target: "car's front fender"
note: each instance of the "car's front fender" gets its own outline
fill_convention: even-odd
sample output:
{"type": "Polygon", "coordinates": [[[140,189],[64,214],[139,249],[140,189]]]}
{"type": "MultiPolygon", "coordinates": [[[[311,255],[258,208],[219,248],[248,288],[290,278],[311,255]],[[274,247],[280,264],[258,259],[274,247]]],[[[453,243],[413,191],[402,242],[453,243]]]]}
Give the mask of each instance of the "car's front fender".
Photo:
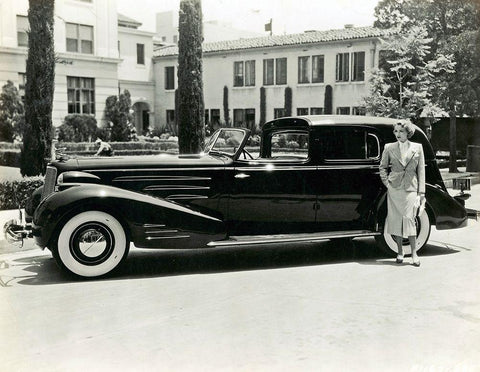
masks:
{"type": "Polygon", "coordinates": [[[220,240],[226,237],[225,226],[221,219],[204,214],[176,203],[135,192],[110,186],[95,184],[64,184],[59,191],[52,194],[42,201],[35,211],[33,222],[33,234],[38,244],[42,247],[49,246],[65,222],[75,214],[88,210],[96,210],[105,211],[112,214],[121,221],[130,239],[137,247],[182,248],[202,247],[212,240],[220,240]]]}

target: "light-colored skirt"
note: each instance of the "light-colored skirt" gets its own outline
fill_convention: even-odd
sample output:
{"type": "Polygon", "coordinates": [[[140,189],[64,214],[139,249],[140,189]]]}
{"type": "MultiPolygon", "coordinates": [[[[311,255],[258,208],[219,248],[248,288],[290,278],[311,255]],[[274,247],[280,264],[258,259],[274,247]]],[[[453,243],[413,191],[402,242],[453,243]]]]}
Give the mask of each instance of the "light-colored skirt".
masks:
{"type": "Polygon", "coordinates": [[[388,224],[387,233],[392,235],[401,236],[406,239],[409,236],[416,236],[415,214],[416,210],[415,204],[417,196],[417,192],[407,191],[389,186],[388,191],[387,206],[388,210],[387,217],[388,224]]]}

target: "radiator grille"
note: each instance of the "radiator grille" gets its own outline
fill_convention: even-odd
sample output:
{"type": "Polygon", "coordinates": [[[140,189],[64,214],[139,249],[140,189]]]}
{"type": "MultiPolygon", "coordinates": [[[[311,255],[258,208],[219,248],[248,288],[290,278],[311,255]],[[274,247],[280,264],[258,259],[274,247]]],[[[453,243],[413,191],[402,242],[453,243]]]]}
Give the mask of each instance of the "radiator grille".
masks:
{"type": "Polygon", "coordinates": [[[45,199],[47,196],[54,192],[54,190],[56,182],[57,174],[57,170],[56,168],[51,166],[47,166],[46,171],[45,177],[44,186],[42,193],[41,200],[45,199]]]}

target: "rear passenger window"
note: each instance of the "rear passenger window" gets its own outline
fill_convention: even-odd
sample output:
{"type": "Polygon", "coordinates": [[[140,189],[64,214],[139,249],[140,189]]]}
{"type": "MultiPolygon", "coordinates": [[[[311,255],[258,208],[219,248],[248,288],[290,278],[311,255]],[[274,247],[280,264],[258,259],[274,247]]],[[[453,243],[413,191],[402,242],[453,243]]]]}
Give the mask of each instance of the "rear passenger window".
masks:
{"type": "Polygon", "coordinates": [[[378,138],[373,134],[367,132],[365,128],[347,127],[332,127],[330,128],[324,128],[321,132],[319,144],[321,148],[320,150],[325,160],[362,160],[378,158],[380,154],[378,138]]]}

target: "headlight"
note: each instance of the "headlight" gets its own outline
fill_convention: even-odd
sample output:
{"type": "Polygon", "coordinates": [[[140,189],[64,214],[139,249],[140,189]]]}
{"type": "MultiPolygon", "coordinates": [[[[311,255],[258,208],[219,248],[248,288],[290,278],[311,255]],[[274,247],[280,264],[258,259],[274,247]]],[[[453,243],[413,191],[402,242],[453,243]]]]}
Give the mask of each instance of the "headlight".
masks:
{"type": "Polygon", "coordinates": [[[64,179],[64,175],[62,172],[62,174],[58,176],[57,180],[57,184],[62,184],[64,179]]]}

